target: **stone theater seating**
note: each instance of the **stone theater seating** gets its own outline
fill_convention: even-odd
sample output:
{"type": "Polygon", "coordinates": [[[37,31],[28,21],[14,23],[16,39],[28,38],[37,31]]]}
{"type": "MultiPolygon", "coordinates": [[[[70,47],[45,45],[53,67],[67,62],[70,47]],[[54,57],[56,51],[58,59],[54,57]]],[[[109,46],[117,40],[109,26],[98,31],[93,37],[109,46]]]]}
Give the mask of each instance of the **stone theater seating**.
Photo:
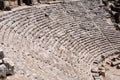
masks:
{"type": "Polygon", "coordinates": [[[114,27],[106,22],[106,17],[105,17],[107,14],[103,8],[98,5],[100,3],[96,0],[95,0],[94,5],[91,0],[80,0],[78,1],[71,1],[66,3],[62,3],[50,4],[50,6],[48,6],[40,8],[33,7],[25,8],[22,9],[9,12],[0,16],[0,45],[4,50],[6,54],[6,56],[10,58],[15,64],[16,68],[16,75],[24,75],[27,79],[25,80],[94,80],[92,76],[91,69],[91,67],[94,61],[100,59],[101,55],[108,56],[115,53],[119,51],[120,39],[119,35],[118,35],[120,32],[115,30],[114,27]],[[111,28],[106,28],[110,26],[111,28]],[[93,5],[90,7],[88,6],[93,5]]]}

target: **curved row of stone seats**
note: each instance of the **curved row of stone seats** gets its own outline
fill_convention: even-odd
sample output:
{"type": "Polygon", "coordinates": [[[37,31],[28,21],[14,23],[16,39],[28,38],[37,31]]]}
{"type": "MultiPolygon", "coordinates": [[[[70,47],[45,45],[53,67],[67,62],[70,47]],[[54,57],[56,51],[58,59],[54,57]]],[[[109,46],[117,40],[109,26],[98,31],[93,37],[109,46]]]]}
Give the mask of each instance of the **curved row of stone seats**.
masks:
{"type": "MultiPolygon", "coordinates": [[[[47,67],[44,68],[49,69],[47,67]]],[[[43,60],[42,61],[43,63],[43,60]]],[[[46,66],[47,66],[47,65],[46,64],[46,66]]],[[[52,66],[51,65],[51,67],[52,67],[52,66]]],[[[57,70],[57,72],[58,72],[58,71],[57,70]]],[[[55,71],[55,73],[56,73],[56,72],[55,71]]],[[[47,74],[47,73],[46,72],[46,74],[47,74]]]]}
{"type": "MultiPolygon", "coordinates": [[[[110,17],[105,11],[106,10],[104,10],[100,7],[98,5],[98,8],[96,4],[95,8],[96,6],[95,10],[93,7],[91,10],[88,10],[91,15],[95,23],[97,24],[105,36],[108,41],[109,39],[109,41],[111,45],[109,46],[113,47],[113,50],[109,52],[105,53],[108,55],[106,55],[107,57],[110,52],[111,54],[116,52],[118,50],[115,50],[115,48],[118,49],[120,48],[116,46],[120,46],[119,45],[119,36],[116,34],[118,34],[118,30],[117,32],[114,27],[113,26],[113,25],[107,23],[106,20],[107,18],[111,18],[110,17]],[[115,36],[114,37],[112,36],[113,34],[116,35],[117,38],[114,38],[115,36]],[[117,44],[113,44],[115,43],[113,42],[118,43],[118,45],[117,44]],[[92,16],[94,13],[95,15],[96,16],[92,16]],[[109,34],[110,33],[112,34],[109,34]]],[[[89,9],[89,5],[87,8],[89,9]]],[[[91,6],[91,3],[90,4],[91,6]]],[[[105,47],[106,49],[106,46],[105,47]]]]}
{"type": "Polygon", "coordinates": [[[27,26],[25,26],[26,24],[25,23],[29,22],[29,20],[27,21],[27,19],[26,18],[24,18],[24,16],[23,17],[24,19],[21,19],[21,21],[20,21],[21,22],[21,21],[24,21],[24,23],[21,24],[20,22],[20,24],[19,27],[18,26],[16,31],[19,34],[21,33],[21,31],[23,31],[24,29],[26,29],[27,26]],[[18,28],[23,28],[23,30],[18,28]],[[17,30],[19,30],[18,32],[17,30]],[[25,20],[25,21],[24,20],[25,20]],[[23,26],[22,25],[23,25],[23,26]],[[21,26],[22,26],[22,27],[21,26]]]}
{"type": "MultiPolygon", "coordinates": [[[[9,34],[9,37],[11,38],[12,36],[10,36],[10,34],[9,34]]],[[[15,28],[18,28],[15,26],[15,28]]],[[[15,35],[15,34],[12,34],[15,35]]],[[[14,26],[14,25],[13,25],[14,26]]],[[[17,29],[16,29],[17,30],[17,29]]],[[[18,38],[19,39],[19,38],[18,38]]]]}
{"type": "MultiPolygon", "coordinates": [[[[104,7],[101,7],[101,6],[97,5],[97,3],[96,4],[94,2],[99,2],[100,3],[99,1],[96,0],[94,2],[91,1],[87,1],[89,5],[91,5],[94,4],[93,6],[91,6],[92,8],[89,10],[89,9],[87,9],[88,13],[89,13],[89,16],[91,14],[91,16],[95,22],[97,22],[102,25],[101,23],[103,23],[103,26],[100,26],[100,27],[108,26],[108,24],[106,26],[105,23],[103,23],[106,18],[110,18],[110,14],[105,11],[104,7]],[[94,5],[96,8],[94,8],[94,5]],[[103,22],[100,22],[100,21],[103,21],[103,22]],[[100,22],[100,23],[99,23],[100,22]]],[[[87,8],[90,8],[90,6],[86,6],[87,8]]]]}
{"type": "MultiPolygon", "coordinates": [[[[11,34],[12,30],[14,30],[15,26],[14,27],[13,26],[7,29],[6,29],[7,32],[4,34],[4,38],[8,37],[9,38],[10,37],[11,38],[12,36],[10,37],[10,34],[11,34]]],[[[22,31],[22,29],[20,29],[20,27],[19,27],[17,25],[18,29],[16,30],[17,33],[20,34],[21,32],[20,31],[22,31]],[[19,31],[17,32],[17,30],[19,31]]],[[[25,23],[19,24],[22,25],[23,27],[25,26],[25,23]],[[23,25],[24,25],[24,26],[23,25]]],[[[24,21],[25,19],[22,21],[27,22],[27,21],[24,21]]],[[[4,39],[5,41],[8,41],[4,39]]],[[[7,39],[10,40],[10,39],[7,39]]],[[[13,34],[13,33],[12,33],[13,34]]],[[[6,43],[7,43],[7,42],[6,43]]]]}
{"type": "MultiPolygon", "coordinates": [[[[109,47],[105,49],[103,48],[105,50],[109,49],[109,47]]],[[[72,8],[71,7],[71,9],[72,9],[72,8]]],[[[108,44],[108,46],[109,46],[109,45],[108,44]]]]}
{"type": "MultiPolygon", "coordinates": [[[[10,20],[9,18],[6,20],[9,20],[8,23],[5,24],[8,26],[2,28],[6,28],[1,31],[5,32],[3,31],[9,29],[9,25],[15,24],[13,23],[16,21],[12,21],[13,16],[10,16],[10,20]]],[[[18,22],[20,18],[21,19],[22,19],[20,15],[19,15],[18,19],[19,17],[18,22]]],[[[5,20],[4,22],[6,22],[5,20]]],[[[27,14],[27,13],[26,12],[26,14],[27,14]]],[[[14,20],[14,19],[13,18],[13,20],[14,20]]],[[[1,21],[1,23],[2,23],[2,22],[1,21]]],[[[17,24],[16,23],[16,25],[17,25],[17,24]]],[[[13,27],[14,27],[14,26],[13,25],[13,27]]]]}
{"type": "Polygon", "coordinates": [[[120,34],[120,32],[115,30],[108,30],[110,31],[106,30],[102,30],[104,31],[104,33],[108,39],[111,43],[112,45],[113,43],[113,46],[117,49],[119,49],[120,44],[119,40],[120,40],[119,32],[120,34]]]}
{"type": "Polygon", "coordinates": [[[63,42],[64,42],[64,41],[63,40],[63,42]]]}
{"type": "Polygon", "coordinates": [[[86,50],[88,50],[89,54],[84,54],[85,58],[86,61],[92,61],[90,59],[96,55],[98,56],[99,55],[103,54],[104,53],[108,52],[108,51],[111,51],[111,47],[110,47],[109,43],[104,44],[106,43],[102,44],[101,46],[100,43],[102,43],[101,41],[100,43],[97,43],[97,41],[95,42],[95,40],[92,40],[92,39],[87,39],[87,40],[84,40],[85,42],[81,42],[84,43],[86,50]],[[106,47],[104,47],[106,45],[106,47]],[[94,42],[92,43],[92,42],[94,42]],[[92,46],[94,46],[92,47],[92,46]],[[90,49],[90,48],[92,48],[90,49]],[[107,50],[107,49],[109,49],[107,50]],[[86,58],[88,58],[86,59],[86,58]],[[91,44],[91,45],[90,45],[91,44]],[[107,44],[107,45],[106,44],[107,44]],[[96,53],[97,53],[97,54],[96,53]]]}
{"type": "MultiPolygon", "coordinates": [[[[99,1],[95,0],[90,0],[86,1],[83,1],[85,2],[81,4],[84,5],[86,9],[91,10],[97,8],[101,6],[100,1],[100,0],[99,1]],[[99,5],[98,6],[98,4],[99,4],[99,5]]],[[[78,2],[78,4],[79,4],[79,3],[78,2]]]]}
{"type": "Polygon", "coordinates": [[[64,41],[63,40],[63,42],[64,42],[64,41]]]}
{"type": "MultiPolygon", "coordinates": [[[[80,23],[76,22],[75,18],[77,18],[76,14],[72,13],[67,13],[68,10],[72,10],[76,6],[69,5],[71,9],[66,9],[68,8],[59,4],[58,5],[53,5],[49,7],[47,7],[41,10],[42,9],[34,8],[24,9],[14,13],[14,16],[8,17],[7,21],[6,19],[0,22],[1,23],[5,23],[0,25],[2,26],[0,29],[2,33],[3,40],[0,40],[0,42],[7,44],[8,45],[3,45],[5,46],[9,45],[11,49],[13,45],[24,52],[30,52],[30,55],[34,55],[34,59],[37,56],[40,63],[41,64],[50,65],[54,67],[59,71],[56,72],[60,72],[64,73],[66,71],[65,77],[69,79],[75,80],[76,79],[82,79],[87,80],[89,79],[91,75],[90,70],[90,66],[93,61],[99,56],[101,56],[101,54],[105,54],[113,51],[113,47],[110,44],[109,40],[102,36],[104,35],[98,34],[96,36],[96,33],[101,33],[98,28],[90,30],[86,30],[84,25],[79,25],[80,23]],[[38,52],[32,49],[33,48],[35,47],[40,49],[41,48],[49,52],[47,54],[48,57],[50,53],[55,61],[56,57],[62,63],[67,64],[72,67],[77,72],[75,73],[65,68],[61,66],[63,66],[64,65],[57,64],[53,61],[51,60],[45,59],[41,57],[35,54],[40,52],[38,50],[38,52]],[[57,10],[60,8],[62,10],[57,10]],[[96,30],[99,32],[94,32],[96,30]],[[92,35],[89,33],[92,32],[92,35]],[[36,52],[32,52],[32,50],[34,51],[36,52]],[[74,25],[71,24],[74,23],[74,25]],[[72,15],[74,16],[69,16],[72,15]]],[[[45,66],[46,70],[48,70],[49,70],[46,66],[45,66]]],[[[83,21],[78,19],[80,21],[78,22],[82,22],[83,21]]],[[[19,50],[15,52],[19,53],[19,50]]],[[[50,72],[46,71],[48,74],[50,72]]],[[[52,80],[53,80],[52,75],[51,75],[52,80]]],[[[88,23],[86,22],[85,26],[88,23]]],[[[80,11],[76,12],[79,13],[80,11]]],[[[42,69],[44,69],[43,66],[42,69]]],[[[90,28],[92,27],[91,25],[90,28]]],[[[38,67],[37,68],[39,71],[38,67]]]]}
{"type": "Polygon", "coordinates": [[[18,27],[18,29],[19,29],[19,28],[18,27]]]}
{"type": "Polygon", "coordinates": [[[119,34],[119,31],[115,30],[115,27],[114,29],[113,24],[109,24],[106,22],[107,18],[110,18],[110,15],[106,14],[108,13],[106,12],[105,11],[103,8],[99,8],[96,10],[91,10],[91,12],[92,14],[97,13],[99,13],[97,15],[93,17],[95,19],[93,19],[95,22],[101,29],[104,34],[111,43],[116,49],[119,49],[119,35],[116,34],[119,34]],[[115,35],[117,36],[113,36],[113,34],[115,35]],[[107,17],[106,18],[106,16],[107,16],[107,17]]]}
{"type": "Polygon", "coordinates": [[[71,17],[67,15],[65,11],[62,7],[63,6],[58,6],[54,8],[52,8],[52,7],[48,9],[52,12],[48,12],[45,10],[46,13],[49,14],[50,19],[51,19],[58,22],[59,23],[63,25],[64,24],[69,23],[73,21],[71,17]]]}
{"type": "MultiPolygon", "coordinates": [[[[82,10],[77,9],[77,11],[74,10],[74,8],[72,4],[69,4],[71,7],[70,9],[69,8],[66,8],[68,12],[70,12],[70,13],[67,14],[73,16],[74,20],[77,22],[81,28],[85,29],[85,30],[95,29],[94,25],[93,25],[93,23],[91,22],[91,20],[85,11],[84,11],[84,8],[82,10]],[[82,12],[82,15],[81,15],[81,12],[82,12]],[[82,16],[85,16],[85,17],[82,17],[82,16]],[[72,13],[70,11],[72,11],[72,13]],[[86,26],[83,26],[86,25],[86,26]],[[79,12],[78,11],[79,11],[79,12]],[[82,11],[83,11],[83,12],[82,11]],[[85,12],[85,13],[84,13],[85,12]],[[81,15],[81,16],[80,15],[81,15]],[[87,27],[86,27],[87,26],[87,27]]],[[[83,7],[81,6],[81,7],[83,7]]],[[[67,5],[66,5],[67,6],[67,5]]]]}
{"type": "Polygon", "coordinates": [[[34,32],[36,32],[37,28],[39,28],[39,29],[43,27],[41,25],[43,25],[47,22],[49,21],[41,20],[41,24],[42,23],[40,26],[40,23],[38,27],[36,24],[35,25],[36,20],[34,23],[34,24],[29,27],[26,28],[26,31],[24,28],[25,33],[21,35],[23,35],[30,36],[29,35],[30,35],[34,37],[34,32]],[[34,27],[33,29],[32,27],[33,27],[34,27]],[[31,27],[32,29],[31,31],[31,27]],[[29,31],[30,30],[30,33],[29,31]],[[27,35],[27,34],[28,34],[28,35],[27,35]]]}
{"type": "MultiPolygon", "coordinates": [[[[88,7],[83,9],[86,9],[86,11],[89,17],[93,19],[92,20],[101,28],[102,27],[106,28],[104,27],[107,26],[105,27],[110,26],[110,24],[109,26],[106,22],[105,24],[106,20],[106,17],[110,17],[103,7],[101,7],[96,4],[93,3],[96,2],[96,0],[92,3],[92,1],[86,1],[88,2],[84,1],[90,5],[95,4],[93,5],[97,5],[95,7],[97,8],[94,8],[94,6],[90,6],[93,8],[89,9],[91,7],[89,6],[85,6],[88,7]]],[[[80,6],[78,5],[78,7],[82,7],[80,6]]],[[[112,24],[111,26],[113,26],[112,24]]],[[[97,1],[97,2],[98,2],[99,1],[97,1]]],[[[79,4],[79,3],[78,2],[78,4],[79,4]]],[[[83,5],[82,4],[82,6],[83,6],[83,5]]]]}

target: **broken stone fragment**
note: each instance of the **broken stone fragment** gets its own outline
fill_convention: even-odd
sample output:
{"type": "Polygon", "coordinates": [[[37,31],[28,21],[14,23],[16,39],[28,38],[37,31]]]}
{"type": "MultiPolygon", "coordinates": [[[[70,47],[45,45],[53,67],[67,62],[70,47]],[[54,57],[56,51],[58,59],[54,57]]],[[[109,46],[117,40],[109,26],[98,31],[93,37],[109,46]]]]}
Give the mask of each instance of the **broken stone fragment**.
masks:
{"type": "Polygon", "coordinates": [[[5,78],[6,76],[6,70],[7,72],[6,68],[7,69],[5,65],[3,64],[1,65],[0,66],[0,77],[5,78]]]}
{"type": "Polygon", "coordinates": [[[116,66],[120,64],[120,61],[115,61],[114,63],[113,61],[111,66],[116,66]]]}
{"type": "Polygon", "coordinates": [[[99,73],[96,73],[92,75],[95,77],[99,77],[100,76],[99,73]]]}
{"type": "Polygon", "coordinates": [[[103,67],[99,67],[99,70],[105,70],[105,68],[103,67]]]}
{"type": "Polygon", "coordinates": [[[100,75],[97,73],[96,72],[93,76],[94,80],[100,80],[100,75]]]}
{"type": "Polygon", "coordinates": [[[120,69],[120,63],[119,66],[118,64],[116,68],[119,69],[120,69]]]}
{"type": "Polygon", "coordinates": [[[96,77],[93,79],[97,80],[101,80],[101,78],[100,77],[96,77]]]}
{"type": "Polygon", "coordinates": [[[10,59],[6,58],[4,58],[4,54],[2,49],[0,47],[0,78],[4,78],[8,75],[13,75],[14,73],[14,64],[10,59]]]}
{"type": "Polygon", "coordinates": [[[7,73],[5,74],[9,75],[13,75],[14,73],[14,63],[7,58],[5,58],[4,57],[3,62],[7,68],[7,73]]]}
{"type": "Polygon", "coordinates": [[[112,62],[109,58],[107,61],[106,59],[106,64],[107,64],[111,65],[112,63],[112,62]]]}
{"type": "Polygon", "coordinates": [[[108,4],[108,0],[102,0],[103,3],[106,7],[108,4]]]}
{"type": "Polygon", "coordinates": [[[120,55],[118,55],[117,59],[120,60],[120,55]]]}
{"type": "Polygon", "coordinates": [[[115,7],[120,7],[120,0],[116,1],[114,3],[115,7]]]}
{"type": "Polygon", "coordinates": [[[4,58],[4,54],[2,49],[0,47],[0,59],[3,59],[4,58]]]}
{"type": "Polygon", "coordinates": [[[0,60],[0,65],[3,64],[3,60],[0,60]]]}
{"type": "Polygon", "coordinates": [[[115,7],[114,4],[112,5],[110,5],[111,10],[116,12],[120,13],[120,7],[115,7]]]}
{"type": "Polygon", "coordinates": [[[104,67],[100,67],[99,70],[99,74],[103,76],[105,76],[105,68],[104,67]]]}
{"type": "Polygon", "coordinates": [[[120,57],[118,57],[117,60],[120,60],[120,57]]]}
{"type": "Polygon", "coordinates": [[[90,72],[94,73],[98,73],[98,68],[95,68],[90,70],[92,71],[90,72]]]}
{"type": "Polygon", "coordinates": [[[95,64],[99,64],[100,62],[97,60],[96,59],[93,63],[95,64]]]}
{"type": "Polygon", "coordinates": [[[116,61],[116,58],[114,57],[110,60],[115,61],[116,61]]]}

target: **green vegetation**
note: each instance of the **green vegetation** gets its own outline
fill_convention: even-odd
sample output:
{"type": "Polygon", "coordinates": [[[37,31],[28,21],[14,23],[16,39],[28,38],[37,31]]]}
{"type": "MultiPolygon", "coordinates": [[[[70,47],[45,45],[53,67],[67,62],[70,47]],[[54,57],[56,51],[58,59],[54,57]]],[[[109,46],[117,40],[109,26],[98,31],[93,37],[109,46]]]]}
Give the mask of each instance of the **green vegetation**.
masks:
{"type": "Polygon", "coordinates": [[[117,0],[107,0],[110,2],[115,2],[117,0]]]}
{"type": "Polygon", "coordinates": [[[116,1],[114,0],[107,0],[110,1],[116,1]]]}

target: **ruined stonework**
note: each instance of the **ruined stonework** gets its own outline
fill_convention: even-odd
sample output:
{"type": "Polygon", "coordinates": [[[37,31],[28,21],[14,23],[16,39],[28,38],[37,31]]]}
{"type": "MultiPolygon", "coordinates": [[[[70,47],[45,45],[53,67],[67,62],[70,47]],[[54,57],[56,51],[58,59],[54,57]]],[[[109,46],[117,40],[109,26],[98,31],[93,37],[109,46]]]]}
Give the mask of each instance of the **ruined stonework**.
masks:
{"type": "Polygon", "coordinates": [[[0,10],[3,10],[10,11],[11,9],[12,8],[20,6],[26,5],[30,6],[35,5],[39,3],[45,3],[43,4],[47,3],[51,3],[51,1],[54,2],[58,1],[59,2],[63,1],[62,2],[64,1],[62,0],[0,0],[0,10]]]}
{"type": "Polygon", "coordinates": [[[114,23],[114,28],[115,26],[116,30],[120,31],[120,0],[102,0],[105,6],[106,11],[111,15],[112,22],[114,23]]]}
{"type": "Polygon", "coordinates": [[[120,41],[120,31],[116,29],[110,15],[101,0],[64,0],[64,2],[53,2],[45,4],[26,5],[22,5],[18,7],[14,8],[10,11],[2,11],[0,14],[0,47],[4,48],[5,57],[1,53],[2,56],[0,58],[3,60],[0,60],[1,66],[1,74],[3,77],[9,74],[14,73],[5,68],[9,67],[13,69],[14,69],[13,65],[7,58],[13,61],[15,65],[15,74],[11,76],[7,76],[7,80],[64,80],[115,80],[119,80],[119,67],[120,67],[119,63],[120,41]],[[11,65],[10,67],[8,63],[11,65]]]}
{"type": "Polygon", "coordinates": [[[120,52],[116,52],[116,53],[110,55],[106,57],[102,56],[101,57],[101,61],[99,58],[97,61],[93,62],[93,64],[91,70],[91,71],[93,75],[94,80],[119,80],[120,76],[119,77],[120,73],[120,52]]]}
{"type": "Polygon", "coordinates": [[[13,75],[14,73],[14,63],[7,58],[4,57],[4,54],[2,49],[0,47],[0,78],[5,78],[9,75],[13,75]]]}

